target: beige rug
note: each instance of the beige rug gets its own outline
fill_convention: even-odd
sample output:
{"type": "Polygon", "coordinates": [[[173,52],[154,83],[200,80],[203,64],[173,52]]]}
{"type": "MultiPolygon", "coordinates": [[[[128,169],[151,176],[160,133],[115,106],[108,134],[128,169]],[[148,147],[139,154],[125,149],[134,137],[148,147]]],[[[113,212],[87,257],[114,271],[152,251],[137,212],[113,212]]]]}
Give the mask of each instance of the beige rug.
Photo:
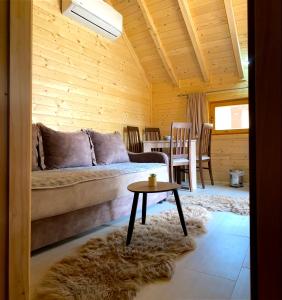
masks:
{"type": "MultiPolygon", "coordinates": [[[[181,202],[183,206],[190,205],[195,205],[203,207],[210,211],[214,211],[231,212],[242,215],[249,215],[249,197],[234,197],[223,195],[192,194],[190,195],[180,195],[181,202]]],[[[172,195],[168,200],[175,203],[174,197],[172,195]]]]}
{"type": "Polygon", "coordinates": [[[160,280],[168,280],[172,277],[176,258],[181,255],[195,249],[194,237],[205,232],[204,224],[208,218],[208,210],[195,206],[185,206],[183,210],[188,230],[188,237],[184,236],[176,209],[154,216],[148,217],[146,226],[140,224],[140,220],[136,221],[131,243],[129,247],[124,246],[128,227],[109,233],[105,238],[94,238],[84,245],[75,256],[65,258],[50,269],[37,290],[35,299],[46,300],[104,300],[124,300],[133,299],[142,285],[160,280]]]}

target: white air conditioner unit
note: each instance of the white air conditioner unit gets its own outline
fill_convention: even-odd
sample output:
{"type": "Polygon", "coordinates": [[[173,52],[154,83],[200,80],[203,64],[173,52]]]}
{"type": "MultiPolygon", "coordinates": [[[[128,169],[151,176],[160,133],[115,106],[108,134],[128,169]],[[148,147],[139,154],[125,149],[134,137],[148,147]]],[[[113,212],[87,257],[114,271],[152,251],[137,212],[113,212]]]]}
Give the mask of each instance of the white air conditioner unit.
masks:
{"type": "Polygon", "coordinates": [[[106,37],[112,40],[116,39],[121,36],[122,32],[122,23],[123,19],[121,14],[118,12],[111,6],[102,0],[62,0],[62,11],[63,15],[67,16],[72,19],[84,25],[105,37],[106,37]]]}

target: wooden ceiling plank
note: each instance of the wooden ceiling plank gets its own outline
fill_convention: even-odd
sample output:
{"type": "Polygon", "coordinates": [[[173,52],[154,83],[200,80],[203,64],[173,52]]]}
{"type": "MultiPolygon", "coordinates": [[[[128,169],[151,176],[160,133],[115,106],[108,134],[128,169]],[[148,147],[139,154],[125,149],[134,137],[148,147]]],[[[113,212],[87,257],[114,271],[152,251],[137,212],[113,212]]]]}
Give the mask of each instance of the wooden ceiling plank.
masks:
{"type": "MultiPolygon", "coordinates": [[[[125,31],[125,28],[123,28],[123,32],[122,37],[129,51],[137,66],[139,70],[141,75],[144,79],[147,86],[150,87],[152,86],[148,79],[147,75],[141,63],[139,58],[136,53],[125,31]]],[[[112,6],[116,2],[113,0],[106,0],[106,2],[112,6]]]]}
{"type": "Polygon", "coordinates": [[[237,67],[238,71],[239,78],[243,79],[244,78],[244,74],[241,55],[239,39],[236,24],[233,7],[232,4],[232,0],[224,0],[225,7],[226,11],[229,28],[232,42],[233,50],[237,67]]]}
{"type": "Polygon", "coordinates": [[[202,51],[199,39],[197,35],[195,27],[192,18],[190,10],[188,4],[187,0],[178,0],[178,2],[184,21],[194,49],[201,71],[204,81],[208,82],[209,81],[209,77],[207,65],[202,51]]]}
{"type": "Polygon", "coordinates": [[[177,86],[179,85],[179,81],[174,70],[170,60],[166,53],[166,52],[161,41],[154,22],[149,11],[147,6],[144,0],[137,0],[137,2],[140,8],[143,15],[148,28],[151,36],[155,44],[157,50],[163,63],[165,68],[173,83],[177,86]]]}
{"type": "Polygon", "coordinates": [[[151,84],[148,80],[146,73],[132,45],[126,34],[125,30],[124,29],[122,37],[127,47],[130,52],[131,55],[139,69],[139,70],[145,81],[147,86],[151,86],[151,84]]]}

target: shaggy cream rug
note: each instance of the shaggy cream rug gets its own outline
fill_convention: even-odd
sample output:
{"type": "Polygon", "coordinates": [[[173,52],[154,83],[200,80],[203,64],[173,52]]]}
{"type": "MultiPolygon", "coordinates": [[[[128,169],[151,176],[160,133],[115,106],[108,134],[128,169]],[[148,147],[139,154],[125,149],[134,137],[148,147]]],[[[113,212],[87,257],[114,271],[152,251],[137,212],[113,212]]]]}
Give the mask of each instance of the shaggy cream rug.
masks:
{"type": "MultiPolygon", "coordinates": [[[[191,194],[189,195],[180,195],[181,202],[183,206],[188,205],[195,205],[203,207],[210,211],[218,211],[231,212],[242,215],[249,215],[249,196],[243,197],[234,197],[223,195],[201,194],[191,194]]],[[[168,200],[173,203],[175,203],[174,197],[172,195],[168,200]]]]}
{"type": "Polygon", "coordinates": [[[130,246],[125,246],[127,227],[122,228],[109,234],[104,238],[95,238],[86,243],[75,256],[65,258],[50,269],[37,290],[35,299],[46,300],[104,300],[124,300],[133,299],[140,287],[147,283],[151,283],[157,280],[169,280],[173,274],[175,261],[178,256],[195,249],[195,243],[193,237],[205,232],[204,224],[208,218],[208,210],[195,206],[184,206],[183,210],[188,230],[188,237],[184,236],[176,209],[154,216],[148,216],[146,225],[140,225],[140,219],[136,221],[132,239],[130,246]]]}

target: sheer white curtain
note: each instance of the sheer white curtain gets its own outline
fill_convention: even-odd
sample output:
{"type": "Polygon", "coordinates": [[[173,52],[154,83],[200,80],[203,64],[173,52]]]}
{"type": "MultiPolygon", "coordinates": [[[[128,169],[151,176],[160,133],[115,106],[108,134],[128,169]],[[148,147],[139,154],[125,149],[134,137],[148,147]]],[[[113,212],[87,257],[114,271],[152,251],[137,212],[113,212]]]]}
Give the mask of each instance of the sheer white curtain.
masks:
{"type": "Polygon", "coordinates": [[[187,96],[187,121],[192,123],[192,138],[199,138],[201,129],[202,123],[208,122],[208,105],[207,98],[205,93],[192,93],[187,96]]]}

